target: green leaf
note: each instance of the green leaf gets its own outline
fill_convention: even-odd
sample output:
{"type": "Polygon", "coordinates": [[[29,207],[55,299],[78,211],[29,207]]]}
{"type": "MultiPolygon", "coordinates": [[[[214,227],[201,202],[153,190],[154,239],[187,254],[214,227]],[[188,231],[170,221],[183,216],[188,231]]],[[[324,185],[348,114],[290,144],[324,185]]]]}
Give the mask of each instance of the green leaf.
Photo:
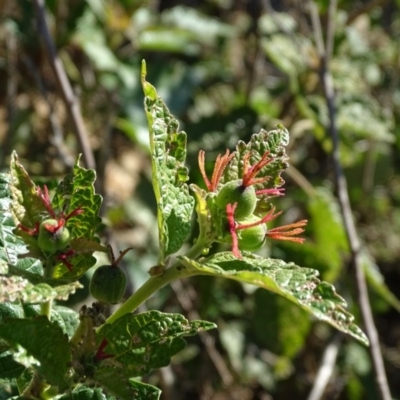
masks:
{"type": "Polygon", "coordinates": [[[19,393],[24,393],[28,399],[29,397],[29,392],[31,392],[31,390],[35,390],[35,388],[31,388],[30,385],[31,384],[35,374],[33,368],[25,368],[21,375],[15,380],[18,390],[19,393]],[[28,393],[25,392],[27,389],[28,393]]]}
{"type": "Polygon", "coordinates": [[[378,295],[399,312],[400,312],[400,301],[390,289],[385,282],[384,278],[378,267],[371,256],[365,251],[361,253],[361,257],[362,263],[368,284],[378,295]]]}
{"type": "Polygon", "coordinates": [[[100,384],[109,392],[115,395],[118,399],[127,400],[158,400],[160,396],[161,392],[159,389],[151,385],[140,382],[126,377],[121,368],[115,368],[115,366],[110,366],[104,365],[96,370],[94,377],[94,381],[100,384]]]}
{"type": "Polygon", "coordinates": [[[348,252],[348,245],[338,204],[332,193],[322,188],[317,188],[315,194],[308,203],[308,208],[310,215],[308,226],[308,231],[313,233],[313,243],[305,242],[304,248],[310,248],[315,259],[315,263],[325,279],[331,282],[336,280],[342,269],[343,253],[348,252]],[[329,257],[325,256],[329,253],[329,257]]]}
{"type": "MultiPolygon", "coordinates": [[[[102,199],[100,195],[94,194],[95,171],[80,167],[78,159],[71,173],[64,178],[57,188],[51,205],[56,215],[65,216],[81,208],[84,212],[70,217],[67,222],[67,226],[71,234],[71,241],[70,246],[74,253],[66,259],[72,266],[71,273],[60,259],[62,252],[47,255],[42,252],[37,242],[37,236],[18,228],[17,234],[24,239],[16,243],[20,244],[18,251],[10,252],[11,256],[26,253],[25,244],[28,245],[29,255],[43,261],[52,272],[50,278],[72,280],[79,277],[97,262],[92,254],[96,251],[106,252],[107,248],[101,245],[99,239],[96,235],[101,223],[99,212],[102,199]]],[[[7,196],[7,189],[12,196],[11,207],[16,222],[29,229],[34,229],[42,221],[52,216],[39,195],[37,186],[33,183],[28,174],[19,161],[17,155],[13,153],[10,166],[11,174],[10,187],[7,187],[8,181],[4,177],[0,184],[3,188],[2,193],[7,196]]],[[[4,237],[11,235],[15,226],[11,219],[7,219],[3,224],[4,237]]],[[[42,268],[38,268],[39,262],[32,260],[30,265],[23,264],[25,271],[35,265],[34,273],[43,274],[42,268]]],[[[17,257],[13,256],[14,263],[18,267],[17,257]]],[[[8,204],[4,201],[4,208],[8,204]]]]}
{"type": "Polygon", "coordinates": [[[306,66],[305,57],[299,56],[299,51],[306,51],[306,49],[309,45],[309,39],[296,35],[296,41],[290,36],[284,33],[280,34],[276,33],[262,40],[262,46],[266,54],[277,67],[289,76],[290,79],[295,79],[299,74],[305,70],[306,66]]]}
{"type": "Polygon", "coordinates": [[[283,297],[274,294],[266,290],[258,289],[254,295],[255,308],[252,322],[255,335],[260,343],[275,354],[293,359],[299,351],[303,348],[304,342],[311,326],[311,322],[302,308],[296,306],[283,297]]]}
{"type": "Polygon", "coordinates": [[[194,200],[190,194],[186,182],[188,178],[188,171],[184,164],[186,157],[186,133],[178,130],[179,126],[178,122],[171,114],[165,104],[157,94],[156,89],[145,80],[146,72],[146,66],[143,61],[142,68],[142,84],[145,97],[145,109],[149,127],[150,137],[150,145],[152,157],[153,179],[153,186],[158,206],[158,219],[160,250],[160,264],[163,265],[167,256],[179,250],[191,231],[191,218],[194,206],[194,200]]]}
{"type": "Polygon", "coordinates": [[[4,321],[0,325],[0,337],[5,340],[11,345],[14,346],[16,351],[20,353],[19,346],[26,350],[28,356],[33,356],[38,362],[33,363],[41,374],[49,383],[62,387],[65,382],[65,375],[70,366],[71,354],[67,336],[62,331],[60,327],[53,323],[43,316],[31,319],[22,319],[10,318],[4,321]]]}
{"type": "Polygon", "coordinates": [[[168,365],[172,356],[182,350],[185,346],[184,336],[192,336],[200,330],[214,329],[215,324],[205,321],[189,321],[180,314],[169,314],[156,311],[151,311],[146,313],[136,314],[126,314],[111,324],[106,324],[96,335],[96,342],[98,347],[102,344],[106,343],[103,353],[104,359],[100,356],[101,361],[97,364],[93,379],[116,396],[123,398],[132,398],[136,391],[145,389],[153,393],[151,399],[157,399],[158,394],[153,387],[148,388],[142,387],[142,383],[130,380],[130,378],[143,375],[154,369],[168,365]],[[132,387],[133,381],[136,386],[132,387]]]}
{"type": "Polygon", "coordinates": [[[172,356],[178,352],[185,346],[185,342],[181,336],[193,336],[200,330],[206,330],[215,328],[215,324],[205,321],[188,321],[184,316],[177,314],[162,313],[158,311],[155,310],[144,313],[138,314],[126,314],[112,324],[107,324],[98,332],[96,341],[99,345],[105,339],[107,342],[107,346],[104,351],[108,355],[113,355],[112,360],[121,363],[129,376],[140,376],[148,372],[152,369],[159,368],[168,365],[172,356]]]}
{"type": "Polygon", "coordinates": [[[0,355],[0,379],[12,379],[17,378],[21,375],[25,368],[24,366],[18,363],[14,360],[13,355],[9,352],[5,352],[1,354],[0,355]]]}
{"type": "Polygon", "coordinates": [[[195,208],[197,216],[197,220],[199,225],[199,231],[198,243],[202,243],[204,247],[203,251],[208,251],[208,247],[218,238],[218,231],[214,229],[212,216],[206,200],[207,196],[207,192],[196,185],[191,183],[190,188],[194,193],[196,200],[196,206],[195,208]]]}
{"type": "MultiPolygon", "coordinates": [[[[15,221],[28,229],[34,229],[37,224],[44,220],[43,216],[48,215],[48,212],[41,198],[38,193],[36,186],[25,169],[20,163],[16,151],[11,154],[10,171],[10,189],[12,197],[12,201],[11,206],[15,221]]],[[[32,256],[38,258],[42,254],[35,237],[20,229],[17,234],[22,237],[27,245],[32,256]]]]}
{"type": "MultiPolygon", "coordinates": [[[[53,305],[51,311],[51,321],[57,323],[65,334],[66,333],[70,339],[75,332],[78,326],[80,321],[78,313],[70,308],[58,305],[53,305]]],[[[25,315],[20,318],[38,317],[42,315],[41,308],[40,304],[23,304],[23,310],[25,315]]]]}
{"type": "Polygon", "coordinates": [[[12,303],[8,302],[4,302],[2,301],[0,305],[0,322],[6,318],[24,318],[24,310],[22,306],[19,302],[12,303]]]}
{"type": "MultiPolygon", "coordinates": [[[[37,259],[25,258],[20,258],[21,254],[26,254],[28,250],[23,240],[14,233],[16,226],[11,211],[14,203],[15,208],[15,201],[12,200],[10,181],[12,180],[10,174],[0,174],[0,274],[5,274],[9,273],[33,276],[37,278],[43,274],[43,268],[41,264],[37,259]]],[[[32,240],[32,237],[28,235],[29,237],[28,241],[32,240]]]]}
{"type": "MultiPolygon", "coordinates": [[[[251,153],[249,160],[250,165],[254,165],[260,160],[263,155],[267,152],[272,161],[262,168],[257,174],[256,178],[270,177],[269,179],[261,183],[254,185],[256,190],[268,189],[281,187],[284,183],[281,175],[284,170],[288,168],[287,157],[285,149],[289,142],[289,132],[282,125],[278,125],[277,129],[270,131],[261,130],[259,133],[252,135],[250,141],[247,143],[239,141],[236,148],[236,154],[229,165],[225,170],[220,182],[222,184],[234,180],[241,179],[243,175],[243,169],[244,165],[243,158],[246,154],[251,153]]],[[[256,213],[260,213],[271,208],[268,200],[268,196],[260,195],[258,203],[256,213]]]]}
{"type": "Polygon", "coordinates": [[[95,251],[102,251],[107,252],[106,248],[100,245],[100,239],[96,236],[101,224],[101,219],[99,215],[102,199],[101,195],[95,194],[94,185],[96,174],[94,170],[86,169],[79,166],[79,157],[71,173],[66,176],[57,188],[51,205],[56,209],[63,212],[67,215],[72,212],[81,208],[83,212],[68,219],[67,226],[71,234],[71,248],[75,251],[75,255],[69,260],[73,266],[72,272],[68,271],[64,265],[59,262],[55,268],[53,276],[56,278],[65,277],[63,278],[74,279],[79,277],[95,264],[96,260],[91,254],[95,251]]]}
{"type": "Polygon", "coordinates": [[[79,314],[74,310],[64,306],[57,305],[53,306],[51,315],[53,318],[53,314],[57,314],[63,322],[64,326],[64,331],[70,339],[75,332],[79,324],[79,314]]]}
{"type": "Polygon", "coordinates": [[[80,208],[84,211],[82,214],[71,217],[68,221],[67,225],[71,233],[72,238],[77,238],[84,237],[90,239],[95,239],[96,235],[101,223],[101,219],[99,216],[99,212],[102,200],[102,196],[95,194],[94,183],[96,179],[96,172],[90,169],[86,169],[79,166],[79,157],[71,173],[65,176],[58,186],[55,193],[52,203],[53,207],[60,212],[63,211],[66,215],[80,208]]]}
{"type": "Polygon", "coordinates": [[[115,398],[110,396],[106,396],[102,391],[102,389],[98,388],[93,389],[82,385],[75,389],[70,393],[62,396],[57,399],[60,400],[105,400],[109,399],[110,400],[114,400],[115,398]]]}
{"type": "Polygon", "coordinates": [[[70,294],[75,293],[76,289],[83,287],[78,281],[69,283],[64,285],[60,285],[56,287],[52,287],[45,283],[33,284],[26,279],[18,276],[8,276],[0,275],[0,302],[11,302],[19,300],[25,303],[40,303],[55,299],[60,300],[67,300],[70,294]]]}
{"type": "Polygon", "coordinates": [[[201,274],[213,275],[251,284],[258,286],[276,293],[295,303],[313,315],[318,319],[327,322],[336,328],[352,336],[366,345],[370,344],[367,337],[354,322],[354,317],[344,309],[347,305],[344,299],[339,296],[332,285],[326,282],[321,282],[318,278],[318,271],[313,269],[300,267],[292,263],[286,263],[281,260],[262,258],[250,253],[244,253],[242,259],[238,259],[230,252],[225,252],[197,261],[181,256],[181,262],[188,267],[198,269],[201,274]]]}

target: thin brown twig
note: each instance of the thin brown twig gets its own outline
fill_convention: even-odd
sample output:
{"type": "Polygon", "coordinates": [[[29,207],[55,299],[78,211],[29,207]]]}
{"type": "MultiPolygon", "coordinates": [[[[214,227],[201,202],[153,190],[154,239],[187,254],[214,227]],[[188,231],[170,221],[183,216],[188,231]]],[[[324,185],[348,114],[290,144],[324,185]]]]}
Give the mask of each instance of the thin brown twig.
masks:
{"type": "Polygon", "coordinates": [[[307,400],[320,400],[323,396],[326,388],[330,381],[335,369],[338,353],[342,343],[343,335],[342,333],[336,333],[331,341],[325,349],[322,357],[321,364],[319,367],[318,372],[314,380],[313,385],[307,400]]]}
{"type": "MultiPolygon", "coordinates": [[[[221,377],[224,386],[228,387],[234,383],[234,379],[226,364],[221,355],[216,348],[214,338],[210,334],[205,331],[200,331],[199,336],[205,347],[209,356],[215,367],[221,377]]],[[[194,309],[192,301],[188,295],[186,290],[183,286],[181,282],[177,280],[171,283],[171,286],[174,291],[177,298],[182,307],[191,319],[197,320],[201,318],[195,309],[194,309]]]]}
{"type": "Polygon", "coordinates": [[[53,135],[50,139],[50,141],[54,146],[57,151],[60,158],[65,166],[69,168],[72,168],[74,164],[74,160],[64,143],[64,136],[61,125],[58,120],[55,112],[54,107],[49,98],[48,93],[37,69],[32,61],[27,57],[23,55],[22,60],[31,72],[35,82],[47,106],[49,114],[49,120],[53,131],[53,135]]]}
{"type": "Polygon", "coordinates": [[[15,102],[17,95],[17,88],[18,84],[17,79],[16,60],[18,48],[17,45],[16,36],[13,32],[11,26],[4,24],[2,25],[0,34],[5,35],[6,55],[6,64],[7,82],[6,86],[7,100],[7,123],[8,127],[0,147],[0,163],[2,167],[5,162],[5,158],[7,154],[10,154],[10,148],[12,140],[16,114],[15,109],[15,102]]]}
{"type": "Polygon", "coordinates": [[[87,168],[95,169],[95,160],[89,142],[88,136],[80,110],[79,103],[74,93],[60,58],[57,53],[55,46],[51,37],[49,31],[46,21],[44,0],[34,0],[37,11],[39,33],[42,37],[51,67],[55,76],[65,104],[68,113],[71,120],[79,142],[83,156],[83,160],[87,168]]]}
{"type": "MultiPolygon", "coordinates": [[[[368,290],[361,260],[361,246],[353,218],[347,187],[347,183],[340,163],[339,138],[336,123],[335,94],[332,77],[329,67],[329,55],[325,52],[320,54],[321,64],[321,80],[324,90],[326,103],[328,108],[329,118],[329,122],[328,131],[331,137],[333,147],[332,152],[332,156],[338,199],[344,223],[346,233],[351,253],[351,258],[350,263],[355,276],[358,299],[365,328],[370,341],[370,352],[374,368],[378,394],[381,400],[391,400],[390,390],[388,384],[381,351],[379,341],[378,333],[374,321],[369,299],[368,290]]],[[[328,28],[330,31],[327,36],[331,41],[334,37],[334,20],[336,12],[337,0],[331,0],[328,13],[328,28]]],[[[310,6],[311,18],[313,25],[314,33],[321,32],[320,21],[317,8],[314,1],[310,1],[310,6]]],[[[332,44],[324,46],[327,48],[332,48],[332,44]]]]}

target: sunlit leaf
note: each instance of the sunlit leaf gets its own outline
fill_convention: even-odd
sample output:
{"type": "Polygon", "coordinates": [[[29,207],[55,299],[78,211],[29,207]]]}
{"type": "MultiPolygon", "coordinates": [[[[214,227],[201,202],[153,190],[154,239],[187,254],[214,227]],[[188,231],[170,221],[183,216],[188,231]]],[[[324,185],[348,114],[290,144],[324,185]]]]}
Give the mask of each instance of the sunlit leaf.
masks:
{"type": "Polygon", "coordinates": [[[158,399],[159,392],[153,387],[147,387],[139,382],[131,380],[131,378],[144,375],[153,369],[169,365],[172,356],[184,348],[185,342],[182,337],[195,335],[199,330],[205,330],[214,328],[215,324],[205,321],[189,321],[180,314],[168,314],[155,311],[150,311],[142,314],[126,314],[111,324],[104,325],[96,336],[97,345],[107,344],[102,350],[104,359],[96,366],[96,370],[92,379],[120,398],[127,399],[137,395],[141,391],[145,390],[149,391],[149,399],[158,399]]]}
{"type": "Polygon", "coordinates": [[[63,387],[65,383],[65,375],[69,367],[69,363],[71,358],[71,354],[67,336],[64,334],[59,326],[51,322],[45,316],[32,319],[21,319],[9,318],[0,324],[0,337],[8,342],[14,349],[14,354],[19,352],[18,348],[21,347],[27,351],[24,360],[37,368],[49,383],[63,387]],[[37,362],[28,358],[31,356],[35,358],[37,362]]]}
{"type": "Polygon", "coordinates": [[[255,285],[271,291],[297,304],[320,320],[327,322],[336,328],[352,336],[368,346],[368,339],[358,326],[354,322],[354,318],[346,309],[346,301],[337,294],[334,287],[326,282],[321,282],[318,278],[318,271],[310,268],[303,268],[291,263],[286,263],[282,260],[262,258],[250,253],[245,253],[242,259],[238,259],[230,252],[216,254],[208,258],[195,261],[182,256],[181,261],[190,268],[197,268],[201,274],[213,275],[255,285]]]}
{"type": "Polygon", "coordinates": [[[158,206],[158,218],[160,249],[160,264],[164,264],[166,257],[180,249],[191,230],[191,218],[194,206],[194,198],[190,195],[186,182],[188,178],[188,172],[185,166],[186,152],[186,133],[179,131],[178,121],[173,117],[153,86],[145,80],[146,74],[146,67],[143,61],[142,68],[142,83],[145,96],[145,107],[150,133],[150,145],[152,157],[153,177],[153,186],[158,206]]]}

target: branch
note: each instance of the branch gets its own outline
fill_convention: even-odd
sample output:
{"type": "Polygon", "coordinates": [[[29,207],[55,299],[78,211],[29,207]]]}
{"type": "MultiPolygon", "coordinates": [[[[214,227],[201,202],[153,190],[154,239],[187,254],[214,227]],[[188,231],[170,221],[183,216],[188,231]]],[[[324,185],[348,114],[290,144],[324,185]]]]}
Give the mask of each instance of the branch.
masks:
{"type": "Polygon", "coordinates": [[[343,335],[338,333],[334,336],[332,340],[326,348],[324,352],[318,372],[314,380],[313,386],[307,400],[318,400],[322,399],[326,388],[333,374],[336,363],[338,352],[340,348],[342,340],[343,335]]]}
{"type": "MultiPolygon", "coordinates": [[[[361,246],[359,238],[357,234],[349,199],[346,179],[343,172],[340,161],[339,144],[339,137],[336,124],[335,95],[332,76],[329,69],[329,53],[325,51],[319,54],[321,63],[321,80],[325,95],[325,100],[327,105],[329,116],[329,122],[328,131],[331,137],[333,147],[332,152],[332,156],[334,171],[334,177],[337,190],[338,199],[351,254],[351,258],[350,262],[355,276],[358,299],[365,328],[370,341],[370,351],[375,373],[378,394],[381,400],[391,400],[390,390],[388,384],[381,351],[379,341],[378,333],[374,321],[369,299],[367,286],[361,259],[361,246]]],[[[327,37],[331,42],[326,44],[324,48],[332,49],[334,34],[334,23],[337,1],[335,0],[330,0],[328,15],[328,32],[327,37]]],[[[319,37],[321,30],[317,7],[314,1],[310,1],[311,18],[315,35],[319,37]]],[[[319,41],[323,40],[320,36],[319,41]]]]}
{"type": "MultiPolygon", "coordinates": [[[[222,380],[224,386],[229,387],[234,383],[234,379],[223,358],[216,348],[214,338],[207,331],[200,331],[199,336],[206,349],[207,352],[222,380]]],[[[192,301],[188,294],[188,287],[183,287],[181,281],[177,280],[171,283],[171,286],[178,300],[182,307],[188,315],[190,319],[195,320],[201,319],[198,313],[193,306],[192,301]]]]}
{"type": "Polygon", "coordinates": [[[84,164],[85,162],[87,168],[95,169],[95,160],[89,143],[87,131],[86,131],[78,102],[67,76],[64,68],[55,48],[54,44],[49,32],[45,16],[45,7],[44,0],[34,0],[37,11],[38,23],[38,29],[44,43],[48,58],[50,64],[57,81],[60,90],[68,113],[71,120],[79,142],[83,156],[84,164]]]}
{"type": "Polygon", "coordinates": [[[53,131],[53,135],[50,139],[50,143],[54,146],[57,152],[59,157],[65,166],[72,169],[75,161],[71,154],[69,154],[68,150],[64,142],[64,135],[61,126],[59,122],[53,105],[49,98],[47,91],[38,71],[33,62],[26,56],[22,56],[22,60],[32,74],[38,88],[48,108],[49,118],[50,124],[53,131]]]}

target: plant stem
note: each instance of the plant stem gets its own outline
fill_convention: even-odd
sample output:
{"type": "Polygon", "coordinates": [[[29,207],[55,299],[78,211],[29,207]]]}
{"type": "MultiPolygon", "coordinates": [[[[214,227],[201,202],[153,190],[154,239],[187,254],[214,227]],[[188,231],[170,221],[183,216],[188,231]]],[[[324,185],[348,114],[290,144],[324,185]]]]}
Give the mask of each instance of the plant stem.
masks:
{"type": "Polygon", "coordinates": [[[51,314],[52,302],[52,300],[49,300],[41,304],[41,315],[43,315],[47,317],[50,321],[51,314]]]}
{"type": "Polygon", "coordinates": [[[157,291],[169,283],[177,279],[180,279],[199,274],[199,272],[195,270],[191,270],[176,263],[175,265],[165,270],[165,272],[161,275],[151,277],[115,312],[106,320],[106,323],[112,323],[126,314],[132,312],[157,291]]]}
{"type": "MultiPolygon", "coordinates": [[[[163,274],[155,276],[151,276],[132,296],[123,303],[120,308],[113,313],[106,321],[105,323],[112,323],[126,314],[134,311],[145,301],[157,291],[169,283],[175,280],[201,274],[207,274],[193,268],[193,269],[186,265],[181,265],[179,259],[174,265],[164,270],[163,274]]],[[[201,236],[186,254],[185,256],[191,259],[196,259],[202,252],[205,247],[205,243],[201,236]]]]}
{"type": "MultiPolygon", "coordinates": [[[[41,315],[42,315],[46,316],[50,321],[51,315],[52,303],[52,299],[48,300],[48,301],[41,303],[41,315]]],[[[49,262],[45,263],[44,273],[44,277],[47,278],[52,278],[53,270],[53,269],[49,262]]]]}

